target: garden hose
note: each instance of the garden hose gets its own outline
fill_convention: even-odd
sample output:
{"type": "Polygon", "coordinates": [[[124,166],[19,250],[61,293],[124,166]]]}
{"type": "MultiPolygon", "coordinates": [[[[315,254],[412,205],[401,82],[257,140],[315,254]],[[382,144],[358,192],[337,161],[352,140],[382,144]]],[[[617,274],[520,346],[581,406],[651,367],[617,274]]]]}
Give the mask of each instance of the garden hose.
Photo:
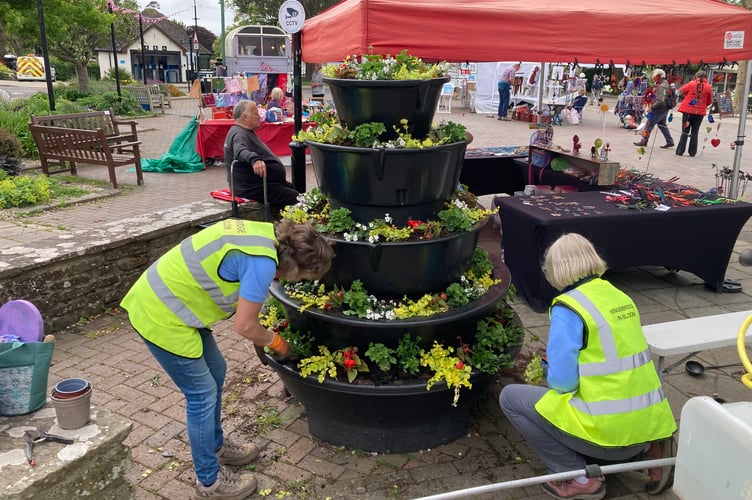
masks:
{"type": "Polygon", "coordinates": [[[739,329],[737,340],[737,346],[738,354],[746,371],[746,372],[741,378],[742,383],[752,390],[752,365],[746,351],[745,342],[746,333],[749,327],[752,323],[752,315],[749,315],[739,329]]]}

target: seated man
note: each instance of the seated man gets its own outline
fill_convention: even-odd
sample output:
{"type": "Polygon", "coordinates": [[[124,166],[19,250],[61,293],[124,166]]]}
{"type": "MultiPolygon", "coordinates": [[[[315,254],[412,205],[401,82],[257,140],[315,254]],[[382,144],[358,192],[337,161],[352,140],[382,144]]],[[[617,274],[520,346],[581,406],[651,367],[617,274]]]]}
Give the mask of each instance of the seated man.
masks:
{"type": "Polygon", "coordinates": [[[248,100],[242,100],[234,107],[233,116],[235,123],[228,133],[224,143],[224,156],[225,164],[228,170],[228,183],[230,183],[230,168],[233,161],[237,161],[233,167],[234,195],[259,201],[263,200],[263,177],[267,176],[267,202],[276,206],[284,206],[296,203],[299,192],[286,179],[284,166],[280,160],[261,140],[254,132],[260,125],[260,119],[256,103],[248,100]]]}
{"type": "Polygon", "coordinates": [[[582,119],[583,108],[587,103],[587,97],[585,94],[586,92],[584,87],[580,87],[577,93],[578,95],[574,98],[572,103],[571,108],[575,109],[579,114],[582,119]]]}

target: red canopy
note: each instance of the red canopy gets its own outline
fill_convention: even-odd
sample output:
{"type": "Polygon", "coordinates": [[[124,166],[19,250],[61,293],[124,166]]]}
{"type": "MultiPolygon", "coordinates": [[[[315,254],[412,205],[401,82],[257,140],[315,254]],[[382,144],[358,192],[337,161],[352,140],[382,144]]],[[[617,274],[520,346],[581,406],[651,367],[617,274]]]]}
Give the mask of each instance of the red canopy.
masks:
{"type": "Polygon", "coordinates": [[[368,53],[395,54],[406,48],[410,53],[428,60],[465,61],[528,61],[602,63],[660,64],[735,61],[752,59],[752,11],[715,0],[631,0],[627,2],[588,0],[344,0],[305,22],[302,34],[303,61],[312,62],[328,62],[341,60],[348,55],[368,53]]]}

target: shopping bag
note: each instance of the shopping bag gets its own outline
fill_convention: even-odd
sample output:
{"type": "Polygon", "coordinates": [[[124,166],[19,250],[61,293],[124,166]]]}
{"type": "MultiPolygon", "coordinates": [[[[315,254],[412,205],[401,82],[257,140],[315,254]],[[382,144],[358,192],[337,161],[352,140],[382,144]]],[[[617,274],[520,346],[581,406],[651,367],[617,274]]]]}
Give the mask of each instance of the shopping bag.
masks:
{"type": "Polygon", "coordinates": [[[36,411],[46,403],[48,375],[55,342],[13,342],[11,343],[0,343],[0,415],[7,416],[20,415],[36,411]]]}
{"type": "Polygon", "coordinates": [[[246,92],[251,93],[259,90],[260,86],[259,79],[257,75],[253,75],[255,76],[248,77],[247,80],[247,88],[246,92]]]}

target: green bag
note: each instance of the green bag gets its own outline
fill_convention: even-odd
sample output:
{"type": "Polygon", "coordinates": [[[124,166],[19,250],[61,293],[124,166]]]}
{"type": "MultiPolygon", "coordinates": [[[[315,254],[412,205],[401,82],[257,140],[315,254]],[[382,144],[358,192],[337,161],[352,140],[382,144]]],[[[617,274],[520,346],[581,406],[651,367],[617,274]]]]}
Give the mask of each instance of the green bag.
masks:
{"type": "Polygon", "coordinates": [[[48,374],[55,343],[51,342],[14,342],[10,343],[0,343],[0,415],[5,416],[21,415],[33,412],[42,407],[46,403],[47,393],[48,374]]]}

